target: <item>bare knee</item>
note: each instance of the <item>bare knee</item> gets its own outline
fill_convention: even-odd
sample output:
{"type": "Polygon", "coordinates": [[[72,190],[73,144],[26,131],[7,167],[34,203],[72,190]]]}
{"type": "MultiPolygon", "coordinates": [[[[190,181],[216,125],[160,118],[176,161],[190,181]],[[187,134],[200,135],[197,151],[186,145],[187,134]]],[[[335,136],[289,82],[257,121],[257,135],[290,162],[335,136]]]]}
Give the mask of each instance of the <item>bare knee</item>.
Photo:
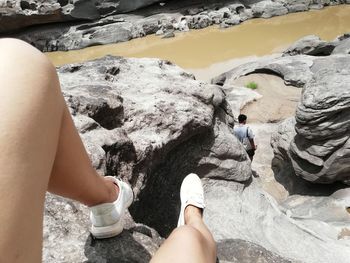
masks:
{"type": "MultiPolygon", "coordinates": [[[[38,50],[26,42],[17,39],[5,38],[0,40],[0,74],[5,75],[5,71],[8,79],[12,76],[15,80],[20,81],[24,78],[28,81],[37,81],[36,78],[41,79],[43,84],[47,83],[48,85],[37,85],[22,87],[25,88],[34,87],[38,89],[42,89],[49,88],[50,90],[55,89],[59,89],[58,79],[55,68],[46,56],[38,50]]],[[[5,88],[6,89],[8,85],[1,85],[1,90],[5,88]]]]}
{"type": "Polygon", "coordinates": [[[195,243],[199,243],[199,244],[205,241],[204,238],[204,236],[198,230],[193,227],[188,226],[184,225],[186,226],[179,227],[174,230],[171,235],[175,239],[183,240],[183,242],[195,243]]]}

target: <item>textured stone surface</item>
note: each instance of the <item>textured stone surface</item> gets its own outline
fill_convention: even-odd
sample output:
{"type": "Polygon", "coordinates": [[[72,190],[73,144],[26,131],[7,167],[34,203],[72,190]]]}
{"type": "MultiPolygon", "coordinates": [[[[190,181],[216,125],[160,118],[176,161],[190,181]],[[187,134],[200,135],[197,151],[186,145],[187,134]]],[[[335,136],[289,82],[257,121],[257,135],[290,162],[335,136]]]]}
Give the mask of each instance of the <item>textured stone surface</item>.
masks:
{"type": "Polygon", "coordinates": [[[218,242],[217,246],[220,262],[245,263],[259,262],[260,263],[291,263],[292,261],[283,258],[267,250],[260,246],[250,242],[238,239],[229,239],[218,242]]]}
{"type": "Polygon", "coordinates": [[[251,177],[250,163],[242,147],[230,131],[233,118],[231,110],[227,105],[224,94],[218,86],[197,82],[192,76],[169,62],[149,59],[128,59],[107,57],[93,62],[63,66],[58,70],[64,94],[95,167],[102,174],[118,174],[132,183],[139,199],[132,208],[132,212],[139,223],[147,219],[147,224],[154,227],[163,234],[168,233],[176,223],[178,199],[173,197],[168,193],[177,193],[182,179],[188,173],[195,172],[204,177],[245,182],[251,177]],[[155,217],[143,216],[151,211],[160,211],[155,217]],[[155,193],[154,188],[164,189],[155,193]],[[161,211],[167,212],[165,217],[161,211]]]}
{"type": "Polygon", "coordinates": [[[95,20],[111,14],[127,12],[146,6],[159,1],[157,0],[140,0],[136,1],[120,0],[106,0],[108,1],[94,0],[74,0],[70,1],[66,0],[51,0],[47,1],[37,0],[23,0],[19,1],[7,0],[0,3],[0,33],[3,32],[19,29],[27,26],[39,24],[45,24],[55,22],[61,22],[75,20],[95,20]]]}
{"type": "MultiPolygon", "coordinates": [[[[267,73],[277,75],[284,79],[285,83],[291,85],[303,88],[302,97],[296,113],[296,133],[291,143],[290,152],[293,169],[296,175],[312,182],[319,183],[331,183],[338,181],[349,183],[349,149],[349,120],[350,90],[348,86],[350,73],[350,59],[349,54],[332,55],[323,57],[300,55],[270,59],[264,59],[242,65],[213,79],[212,83],[227,86],[236,79],[242,76],[253,73],[267,73]]],[[[344,36],[334,41],[338,47],[347,46],[348,37],[344,36]]]]}
{"type": "Polygon", "coordinates": [[[333,54],[350,54],[350,38],[348,38],[344,40],[339,43],[334,49],[332,53],[333,54]]]}
{"type": "Polygon", "coordinates": [[[107,57],[95,61],[59,67],[58,72],[64,96],[94,166],[101,175],[116,175],[132,185],[136,198],[126,218],[126,227],[122,234],[118,237],[102,241],[92,240],[88,232],[89,225],[87,208],[77,203],[48,194],[45,211],[44,246],[44,262],[111,262],[148,262],[162,241],[157,232],[166,237],[176,225],[180,207],[179,198],[179,187],[184,176],[191,172],[195,172],[203,178],[212,178],[216,180],[246,182],[251,176],[250,162],[244,150],[231,131],[233,117],[222,90],[218,86],[197,82],[192,76],[170,62],[153,59],[127,59],[115,57],[107,57]]]}
{"type": "MultiPolygon", "coordinates": [[[[331,197],[317,197],[293,196],[280,205],[268,194],[262,190],[257,179],[253,178],[252,184],[244,186],[231,182],[205,180],[205,185],[207,204],[205,219],[219,244],[230,239],[240,239],[260,245],[284,258],[281,262],[302,262],[319,263],[338,262],[347,263],[350,255],[350,238],[338,239],[339,235],[348,224],[350,218],[350,214],[346,212],[346,201],[342,199],[335,199],[331,197]]],[[[235,262],[233,258],[227,260],[231,262],[235,262]]],[[[231,252],[226,250],[224,254],[231,252]]],[[[252,262],[259,262],[252,259],[252,262]]]]}
{"type": "Polygon", "coordinates": [[[296,42],[286,50],[284,51],[284,55],[289,55],[291,56],[301,54],[320,56],[330,55],[335,47],[337,43],[323,41],[317,36],[313,35],[309,35],[301,39],[296,42]]]}
{"type": "Polygon", "coordinates": [[[341,181],[349,183],[350,177],[350,169],[349,165],[350,155],[350,142],[349,138],[350,122],[349,118],[350,108],[350,90],[348,84],[350,80],[350,58],[348,54],[343,56],[332,56],[325,58],[316,60],[311,68],[312,72],[314,73],[311,81],[305,85],[301,101],[296,113],[296,118],[297,122],[296,127],[297,133],[291,145],[292,158],[293,166],[297,174],[309,181],[324,183],[331,183],[335,181],[341,181]]]}
{"type": "Polygon", "coordinates": [[[148,262],[163,240],[156,231],[142,224],[135,224],[129,214],[127,215],[125,228],[123,232],[117,237],[104,240],[94,240],[89,233],[90,224],[88,214],[88,209],[79,203],[64,199],[60,197],[48,194],[46,198],[44,222],[44,238],[43,261],[47,263],[70,262],[148,262]]]}
{"type": "Polygon", "coordinates": [[[265,58],[244,64],[235,68],[212,79],[212,83],[220,85],[229,85],[233,81],[243,76],[253,73],[262,73],[271,74],[279,76],[284,79],[285,84],[294,86],[299,87],[303,87],[312,77],[312,73],[310,69],[313,63],[315,57],[305,56],[285,57],[269,58],[265,58]]]}
{"type": "Polygon", "coordinates": [[[258,17],[269,18],[275,16],[283,15],[288,13],[288,9],[282,4],[277,2],[273,2],[269,0],[265,0],[252,5],[252,12],[254,17],[258,17]]]}

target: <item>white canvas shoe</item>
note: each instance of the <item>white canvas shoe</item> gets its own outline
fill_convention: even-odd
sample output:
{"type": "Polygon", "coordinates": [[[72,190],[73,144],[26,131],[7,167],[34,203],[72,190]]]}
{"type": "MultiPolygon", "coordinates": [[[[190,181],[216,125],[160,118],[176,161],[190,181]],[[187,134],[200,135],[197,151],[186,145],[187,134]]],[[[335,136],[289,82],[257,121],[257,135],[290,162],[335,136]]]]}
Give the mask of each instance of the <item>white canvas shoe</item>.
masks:
{"type": "Polygon", "coordinates": [[[185,209],[188,205],[192,205],[202,209],[206,208],[205,207],[204,194],[202,184],[200,179],[196,174],[192,173],[185,177],[182,183],[180,190],[181,208],[179,217],[178,222],[178,227],[181,226],[185,225],[184,213],[185,209]]]}
{"type": "Polygon", "coordinates": [[[92,225],[90,233],[96,238],[100,239],[112,237],[117,235],[121,233],[123,229],[124,223],[123,217],[126,209],[130,206],[133,200],[133,193],[131,187],[126,183],[116,178],[111,176],[107,176],[108,178],[112,178],[114,182],[119,188],[119,193],[116,201],[112,203],[105,203],[90,207],[90,218],[92,225]]]}

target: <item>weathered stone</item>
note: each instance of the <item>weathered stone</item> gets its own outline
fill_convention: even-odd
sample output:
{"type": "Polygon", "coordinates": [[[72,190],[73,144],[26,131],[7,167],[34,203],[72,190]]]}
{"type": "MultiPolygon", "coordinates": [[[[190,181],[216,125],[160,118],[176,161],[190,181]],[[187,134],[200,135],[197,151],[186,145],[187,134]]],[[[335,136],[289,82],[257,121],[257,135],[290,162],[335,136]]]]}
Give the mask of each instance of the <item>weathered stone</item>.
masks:
{"type": "Polygon", "coordinates": [[[45,24],[55,22],[61,22],[75,20],[94,20],[109,15],[131,11],[149,5],[159,1],[157,0],[127,1],[128,0],[112,1],[114,0],[100,1],[87,0],[85,1],[78,0],[70,1],[65,1],[53,0],[45,1],[33,0],[21,1],[7,0],[4,4],[0,3],[0,33],[13,30],[19,29],[27,26],[39,24],[45,24]]]}
{"type": "Polygon", "coordinates": [[[127,59],[108,57],[96,61],[64,66],[58,70],[64,94],[91,158],[93,165],[102,174],[117,174],[133,183],[135,193],[139,199],[131,209],[133,215],[137,220],[156,228],[163,236],[173,229],[177,220],[179,200],[168,193],[177,193],[183,176],[191,172],[195,172],[204,177],[245,182],[251,177],[250,163],[244,150],[230,130],[233,124],[233,116],[222,91],[218,86],[201,83],[195,80],[193,76],[166,61],[147,59],[127,59]],[[154,192],[155,187],[163,190],[154,192]],[[154,216],[148,216],[152,212],[154,216]]]}
{"type": "Polygon", "coordinates": [[[264,73],[277,75],[282,77],[287,85],[290,85],[298,87],[303,87],[312,77],[312,73],[310,69],[313,63],[314,57],[306,56],[294,56],[291,57],[263,58],[254,62],[247,63],[237,67],[211,80],[211,82],[215,84],[222,85],[228,84],[232,81],[242,76],[247,75],[253,73],[264,73]]]}
{"type": "Polygon", "coordinates": [[[170,38],[175,37],[175,35],[174,31],[169,31],[171,32],[167,32],[161,37],[164,38],[170,38]]]}
{"type": "Polygon", "coordinates": [[[304,11],[308,10],[309,5],[311,4],[312,0],[279,0],[277,1],[283,4],[283,5],[287,7],[289,12],[297,12],[304,11]]]}
{"type": "Polygon", "coordinates": [[[47,263],[68,262],[108,262],[123,259],[123,262],[149,262],[152,256],[159,247],[162,240],[156,231],[148,227],[141,224],[135,224],[129,214],[127,215],[125,228],[123,232],[117,237],[104,240],[96,240],[91,237],[89,233],[90,224],[88,208],[79,203],[56,196],[48,194],[46,198],[44,222],[44,239],[43,262],[47,263]]]}
{"type": "Polygon", "coordinates": [[[265,0],[263,1],[262,1],[252,5],[252,12],[254,17],[258,17],[267,18],[275,16],[283,15],[288,13],[288,9],[282,4],[277,2],[273,2],[269,0],[265,0]]]}
{"type": "Polygon", "coordinates": [[[224,22],[223,23],[230,26],[240,24],[241,20],[241,17],[238,15],[233,15],[228,19],[224,20],[224,22]]]}
{"type": "Polygon", "coordinates": [[[258,245],[250,242],[238,239],[225,239],[227,240],[222,240],[217,244],[218,256],[220,262],[224,262],[239,263],[248,263],[252,262],[271,263],[292,263],[292,261],[283,258],[274,253],[273,253],[258,245]]]}
{"type": "Polygon", "coordinates": [[[333,54],[350,54],[350,38],[346,39],[345,39],[335,47],[332,53],[333,54]]]}
{"type": "MultiPolygon", "coordinates": [[[[244,186],[236,183],[212,180],[204,180],[207,206],[204,214],[204,218],[212,232],[220,247],[221,242],[225,243],[228,239],[240,239],[255,243],[276,254],[281,256],[280,260],[295,262],[326,263],[334,261],[346,263],[350,254],[348,249],[350,240],[346,239],[338,240],[339,233],[348,225],[350,215],[345,210],[345,201],[336,200],[331,197],[318,197],[294,196],[280,205],[268,194],[260,188],[258,179],[253,178],[251,184],[244,186]]],[[[231,253],[235,256],[231,250],[226,250],[221,254],[221,258],[230,262],[238,262],[223,256],[231,253]]],[[[243,257],[239,262],[245,262],[243,257]]]]}
{"type": "Polygon", "coordinates": [[[282,54],[287,55],[293,56],[294,55],[303,54],[317,56],[323,56],[330,55],[335,47],[337,45],[333,42],[329,42],[323,41],[317,36],[313,35],[309,35],[304,37],[296,42],[286,50],[282,54]]]}
{"type": "Polygon", "coordinates": [[[347,84],[350,80],[350,62],[349,58],[346,54],[345,56],[333,56],[326,58],[316,60],[311,68],[313,75],[313,79],[304,88],[301,103],[297,109],[296,118],[297,122],[296,129],[298,133],[291,145],[291,150],[293,155],[292,162],[296,174],[309,181],[321,183],[331,183],[337,181],[341,181],[348,182],[350,169],[348,165],[350,154],[350,143],[349,136],[350,122],[348,117],[350,110],[350,94],[347,84]]]}
{"type": "Polygon", "coordinates": [[[191,21],[189,21],[189,28],[199,29],[207,27],[211,25],[212,25],[213,22],[212,21],[208,15],[204,15],[201,14],[193,16],[191,21]]]}
{"type": "Polygon", "coordinates": [[[244,11],[240,12],[239,16],[240,16],[241,21],[245,21],[249,19],[253,18],[253,13],[251,9],[245,9],[244,11]]]}

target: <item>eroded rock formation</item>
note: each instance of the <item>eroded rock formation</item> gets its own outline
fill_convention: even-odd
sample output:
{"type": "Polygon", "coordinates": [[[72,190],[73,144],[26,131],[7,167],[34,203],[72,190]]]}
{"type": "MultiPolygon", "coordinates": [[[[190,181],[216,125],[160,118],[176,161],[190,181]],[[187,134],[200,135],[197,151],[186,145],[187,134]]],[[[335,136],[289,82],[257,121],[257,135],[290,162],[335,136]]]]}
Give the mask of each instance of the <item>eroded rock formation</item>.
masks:
{"type": "Polygon", "coordinates": [[[244,183],[251,178],[250,162],[242,146],[230,131],[233,116],[222,91],[219,86],[197,82],[191,75],[167,61],[152,59],[128,59],[113,57],[107,57],[95,61],[65,66],[58,69],[63,93],[94,166],[102,174],[117,175],[132,184],[136,199],[130,210],[132,216],[127,217],[126,229],[119,238],[98,242],[91,239],[88,234],[89,221],[86,208],[74,202],[67,201],[48,195],[45,213],[45,223],[44,262],[81,262],[87,259],[93,262],[117,260],[121,258],[135,262],[148,262],[161,240],[155,229],[164,237],[176,226],[180,206],[179,199],[179,188],[182,180],[189,172],[195,172],[203,178],[244,183]],[[70,216],[65,216],[66,211],[70,216]]]}
{"type": "Polygon", "coordinates": [[[106,16],[135,10],[159,1],[156,0],[140,0],[136,1],[118,0],[109,0],[105,1],[97,0],[51,0],[47,1],[37,0],[23,0],[19,1],[9,0],[5,0],[0,3],[0,33],[7,32],[23,28],[32,25],[43,24],[47,24],[55,22],[75,21],[84,20],[95,20],[106,16]]]}
{"type": "MultiPolygon", "coordinates": [[[[285,80],[285,84],[303,88],[302,97],[296,113],[296,134],[293,138],[289,149],[294,172],[306,180],[317,183],[331,183],[338,181],[349,183],[349,176],[350,168],[348,164],[350,155],[349,146],[349,136],[350,90],[348,84],[350,80],[350,57],[346,47],[348,43],[347,34],[332,41],[333,49],[340,47],[334,55],[324,57],[305,55],[288,56],[272,59],[265,59],[240,66],[216,78],[212,82],[217,84],[224,85],[241,76],[253,73],[266,73],[278,75],[285,80]]],[[[324,50],[324,46],[331,45],[314,37],[306,37],[299,41],[286,51],[287,54],[304,53],[311,54],[310,49],[318,55],[315,50],[324,50]]]]}

